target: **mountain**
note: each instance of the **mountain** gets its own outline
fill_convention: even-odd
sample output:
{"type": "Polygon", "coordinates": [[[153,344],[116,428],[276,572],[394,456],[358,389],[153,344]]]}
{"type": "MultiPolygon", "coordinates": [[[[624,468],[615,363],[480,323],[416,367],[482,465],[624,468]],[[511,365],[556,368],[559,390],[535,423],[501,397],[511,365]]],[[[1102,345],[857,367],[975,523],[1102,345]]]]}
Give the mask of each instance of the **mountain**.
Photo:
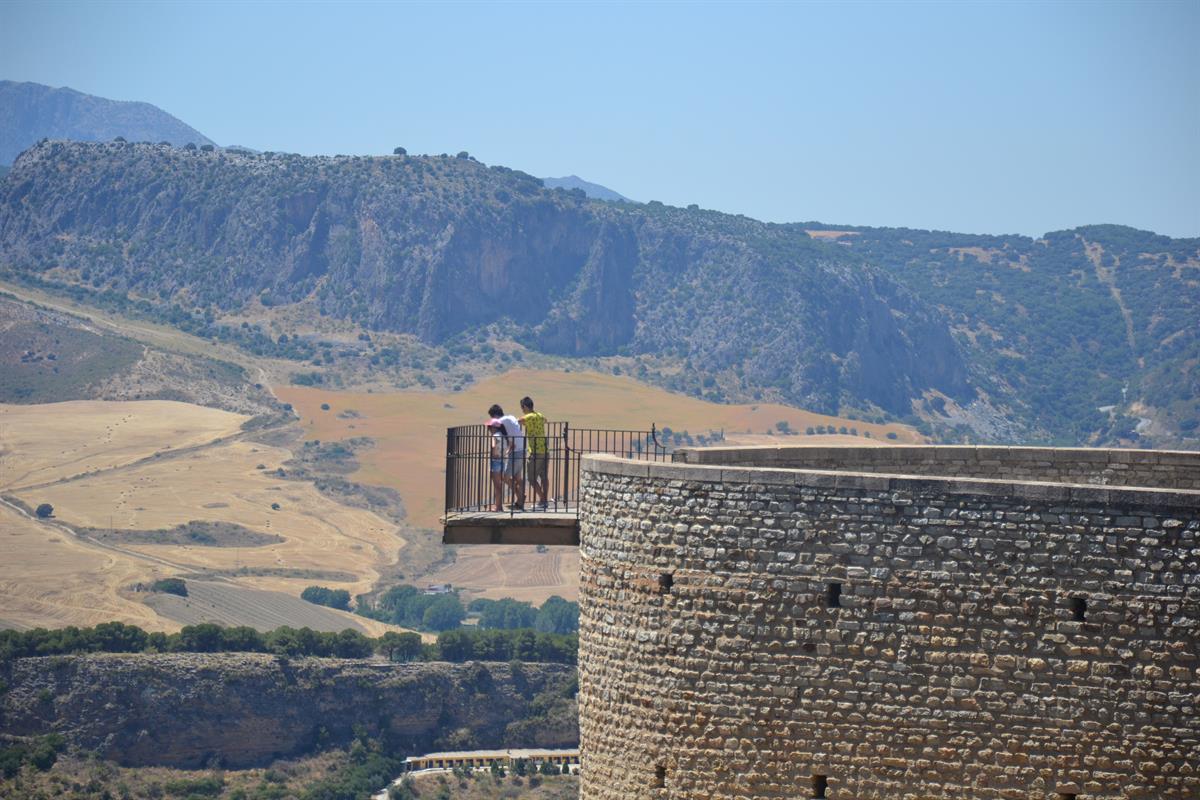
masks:
{"type": "Polygon", "coordinates": [[[876,406],[903,415],[929,390],[969,402],[973,393],[961,353],[940,314],[884,274],[836,245],[813,240],[803,231],[714,212],[590,201],[577,193],[546,189],[530,175],[457,157],[310,157],[172,148],[161,144],[49,142],[24,152],[0,188],[0,249],[13,276],[139,296],[178,317],[308,301],[323,313],[373,329],[415,334],[429,344],[477,341],[487,326],[499,324],[526,347],[568,356],[667,354],[683,365],[688,390],[714,397],[718,382],[747,397],[778,398],[820,411],[876,406]]]}
{"type": "Polygon", "coordinates": [[[89,143],[46,141],[24,153],[0,188],[0,270],[11,278],[83,298],[134,298],[141,310],[204,336],[216,336],[222,314],[239,320],[227,326],[255,351],[303,361],[315,354],[294,336],[284,345],[243,319],[296,303],[369,330],[411,334],[451,356],[506,339],[558,357],[625,357],[639,378],[712,400],[781,401],[823,412],[902,418],[939,439],[1078,444],[1127,443],[1194,446],[1200,403],[1200,239],[1173,239],[1118,226],[1093,226],[1032,238],[802,223],[779,225],[699,209],[597,202],[579,192],[546,189],[538,178],[461,156],[312,157],[115,142],[89,143]]]}
{"type": "Polygon", "coordinates": [[[542,184],[549,189],[560,188],[568,190],[580,189],[591,199],[610,201],[634,202],[616,192],[601,185],[586,181],[574,175],[561,178],[542,178],[542,184]]]}
{"type": "Polygon", "coordinates": [[[177,146],[191,142],[197,145],[214,144],[209,139],[176,118],[149,103],[116,101],[85,94],[68,88],[54,88],[34,83],[0,81],[0,164],[11,164],[19,153],[43,138],[89,141],[107,141],[119,136],[131,141],[168,142],[177,146]]]}
{"type": "MultiPolygon", "coordinates": [[[[806,223],[791,227],[837,244],[882,268],[917,295],[937,306],[945,315],[970,367],[971,380],[984,396],[1002,399],[1010,418],[1028,420],[1031,435],[1061,443],[1160,441],[1194,447],[1200,420],[1200,239],[1175,239],[1123,226],[1099,225],[1046,234],[1038,240],[1020,236],[988,236],[901,229],[879,229],[806,223]]],[[[929,418],[951,425],[971,423],[960,410],[941,404],[926,408],[929,418]]]]}

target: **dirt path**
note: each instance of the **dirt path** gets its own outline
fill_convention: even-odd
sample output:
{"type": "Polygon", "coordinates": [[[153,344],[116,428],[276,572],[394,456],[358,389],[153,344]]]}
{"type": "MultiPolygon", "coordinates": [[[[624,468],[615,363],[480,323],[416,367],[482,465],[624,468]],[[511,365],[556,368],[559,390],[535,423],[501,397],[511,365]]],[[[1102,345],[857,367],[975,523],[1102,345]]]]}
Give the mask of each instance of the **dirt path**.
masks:
{"type": "Polygon", "coordinates": [[[192,572],[195,568],[182,564],[103,542],[89,535],[81,533],[70,525],[48,519],[44,519],[31,514],[18,504],[12,502],[6,497],[0,496],[0,504],[24,517],[35,524],[55,530],[85,544],[121,555],[130,558],[180,571],[192,572]]]}
{"type": "MultiPolygon", "coordinates": [[[[1096,277],[1099,282],[1108,288],[1124,320],[1125,324],[1127,341],[1131,349],[1135,354],[1137,349],[1134,322],[1132,314],[1124,302],[1120,290],[1117,286],[1115,272],[1120,260],[1113,256],[1116,262],[1112,268],[1103,266],[1104,249],[1099,245],[1091,243],[1081,238],[1087,256],[1093,265],[1096,277]]],[[[1144,359],[1138,358],[1139,367],[1144,367],[1144,359]]]]}

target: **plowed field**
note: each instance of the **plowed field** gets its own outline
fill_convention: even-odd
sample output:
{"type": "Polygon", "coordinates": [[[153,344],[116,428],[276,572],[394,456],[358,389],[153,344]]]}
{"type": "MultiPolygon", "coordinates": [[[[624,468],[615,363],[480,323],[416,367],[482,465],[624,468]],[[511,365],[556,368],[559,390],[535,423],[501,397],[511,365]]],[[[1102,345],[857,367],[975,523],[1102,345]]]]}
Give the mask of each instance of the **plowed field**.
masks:
{"type": "Polygon", "coordinates": [[[297,596],[315,582],[356,594],[370,590],[383,569],[395,565],[405,542],[394,524],[363,509],[341,505],[317,491],[310,482],[286,480],[274,471],[291,457],[290,450],[247,442],[239,429],[246,417],[182,403],[143,401],[135,402],[86,402],[24,406],[0,405],[0,492],[13,502],[1,508],[0,625],[12,627],[86,625],[113,619],[166,630],[206,617],[229,624],[355,627],[378,632],[385,626],[302,602],[297,596]],[[119,536],[94,539],[83,529],[147,531],[170,529],[192,520],[233,523],[269,536],[263,546],[214,547],[168,539],[166,544],[122,542],[119,536]],[[187,579],[216,574],[228,577],[206,579],[199,595],[183,605],[134,588],[171,575],[187,579]],[[44,502],[54,506],[51,520],[37,520],[17,510],[20,504],[31,510],[44,502]]]}

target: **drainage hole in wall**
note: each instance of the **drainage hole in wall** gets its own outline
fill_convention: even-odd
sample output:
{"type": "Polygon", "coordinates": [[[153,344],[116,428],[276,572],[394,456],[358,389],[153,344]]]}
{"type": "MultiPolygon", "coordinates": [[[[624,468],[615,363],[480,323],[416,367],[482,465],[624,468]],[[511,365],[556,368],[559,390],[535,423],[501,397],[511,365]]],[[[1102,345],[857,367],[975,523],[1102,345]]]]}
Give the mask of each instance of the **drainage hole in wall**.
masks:
{"type": "Polygon", "coordinates": [[[658,582],[658,589],[660,594],[665,594],[670,592],[673,586],[673,575],[669,573],[664,573],[659,575],[658,582]]]}
{"type": "Polygon", "coordinates": [[[666,770],[666,766],[659,764],[655,768],[654,788],[665,788],[666,770]]]}
{"type": "Polygon", "coordinates": [[[818,800],[827,797],[827,776],[821,775],[814,775],[812,778],[812,797],[818,800]]]}
{"type": "Polygon", "coordinates": [[[1085,598],[1071,598],[1071,605],[1074,621],[1082,622],[1086,620],[1087,610],[1087,602],[1085,598]]]}
{"type": "Polygon", "coordinates": [[[841,607],[841,601],[842,583],[830,583],[826,589],[825,598],[825,604],[827,608],[837,608],[841,607]]]}

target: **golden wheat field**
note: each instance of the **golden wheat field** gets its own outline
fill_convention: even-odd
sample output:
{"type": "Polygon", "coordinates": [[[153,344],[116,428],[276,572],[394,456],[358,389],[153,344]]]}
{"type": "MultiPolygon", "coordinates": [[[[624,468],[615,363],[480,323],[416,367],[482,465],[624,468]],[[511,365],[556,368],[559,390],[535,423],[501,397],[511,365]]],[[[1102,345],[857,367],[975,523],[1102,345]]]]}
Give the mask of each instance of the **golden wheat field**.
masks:
{"type": "MultiPolygon", "coordinates": [[[[369,511],[344,505],[318,492],[310,481],[290,480],[279,471],[293,455],[287,448],[255,443],[240,429],[247,417],[190,404],[166,401],[77,401],[42,405],[0,405],[0,548],[0,625],[11,627],[86,625],[114,619],[161,631],[202,620],[267,628],[286,623],[328,630],[348,625],[378,635],[386,625],[301,602],[297,595],[315,583],[357,594],[371,590],[384,572],[403,566],[405,538],[396,525],[369,511]],[[159,535],[195,521],[235,524],[252,540],[217,546],[159,535]],[[156,579],[183,576],[194,589],[186,601],[142,591],[156,579]],[[36,520],[29,512],[43,502],[55,507],[52,520],[36,520]]],[[[551,420],[568,420],[577,427],[647,429],[653,423],[695,435],[723,429],[727,443],[879,444],[890,431],[902,442],[917,440],[907,427],[849,423],[874,437],[832,436],[779,437],[766,434],[784,420],[795,430],[847,421],[774,404],[720,405],[667,392],[624,377],[585,372],[515,370],[449,395],[429,392],[343,393],[296,387],[278,389],[280,398],[293,404],[309,438],[330,441],[366,435],[375,445],[358,452],[359,468],[349,479],[399,490],[413,526],[437,529],[443,501],[445,427],[480,422],[493,401],[513,410],[526,393],[551,420]]],[[[552,595],[577,598],[578,554],[574,548],[459,547],[454,558],[419,581],[451,584],[473,597],[511,597],[539,604],[552,595]]]]}
{"type": "MultiPolygon", "coordinates": [[[[648,429],[652,423],[695,434],[724,429],[727,444],[805,443],[810,444],[884,444],[887,433],[895,433],[899,442],[919,440],[908,427],[855,422],[774,404],[722,405],[671,393],[627,378],[590,372],[524,370],[509,371],[452,394],[417,391],[385,393],[354,393],[295,387],[277,388],[277,395],[294,406],[310,438],[333,441],[362,435],[375,439],[375,446],[358,454],[360,469],[349,477],[360,482],[393,487],[401,493],[412,524],[436,529],[443,510],[445,431],[449,426],[482,422],[491,403],[499,403],[507,410],[517,410],[520,398],[528,393],[550,420],[567,420],[577,427],[648,429]],[[779,437],[766,434],[783,420],[795,431],[818,425],[852,425],[874,437],[848,436],[779,437]]],[[[511,597],[539,604],[552,594],[574,600],[578,595],[578,552],[573,548],[550,548],[545,554],[528,547],[459,546],[454,562],[423,578],[423,582],[452,584],[472,597],[511,597]]]]}
{"type": "Polygon", "coordinates": [[[3,518],[6,556],[0,566],[0,620],[19,626],[77,624],[116,619],[156,629],[172,629],[206,614],[215,620],[267,626],[267,619],[330,629],[329,612],[343,616],[347,625],[377,632],[386,626],[339,612],[280,601],[283,612],[260,613],[237,589],[274,593],[289,600],[314,583],[358,593],[370,590],[383,568],[396,562],[405,543],[394,524],[368,511],[341,505],[319,493],[310,482],[286,480],[275,472],[291,455],[287,449],[256,444],[239,437],[242,416],[182,403],[155,401],[117,402],[87,401],[33,406],[0,405],[0,492],[8,499],[3,518]],[[214,546],[122,540],[122,531],[161,531],[196,520],[235,523],[253,533],[275,535],[262,546],[214,546]],[[206,583],[209,592],[186,607],[160,603],[159,614],[143,603],[148,594],[134,589],[168,575],[206,583]],[[53,519],[35,520],[17,510],[52,504],[53,519]]]}
{"type": "Polygon", "coordinates": [[[341,392],[293,386],[276,388],[277,395],[294,406],[311,438],[336,440],[359,436],[374,437],[377,446],[359,454],[360,470],[351,479],[398,489],[403,497],[413,524],[436,528],[443,509],[445,433],[446,427],[483,422],[490,404],[499,403],[508,411],[518,411],[521,397],[531,395],[538,410],[552,420],[568,420],[575,427],[650,429],[651,423],[694,434],[723,429],[729,443],[781,442],[815,444],[845,443],[859,445],[877,443],[891,431],[899,442],[917,442],[918,434],[904,426],[854,422],[776,404],[721,405],[665,391],[625,377],[588,372],[545,371],[522,369],[492,377],[452,394],[405,390],[386,394],[341,392]],[[795,431],[818,425],[853,425],[874,438],[847,436],[782,438],[765,435],[782,420],[795,431]]]}

